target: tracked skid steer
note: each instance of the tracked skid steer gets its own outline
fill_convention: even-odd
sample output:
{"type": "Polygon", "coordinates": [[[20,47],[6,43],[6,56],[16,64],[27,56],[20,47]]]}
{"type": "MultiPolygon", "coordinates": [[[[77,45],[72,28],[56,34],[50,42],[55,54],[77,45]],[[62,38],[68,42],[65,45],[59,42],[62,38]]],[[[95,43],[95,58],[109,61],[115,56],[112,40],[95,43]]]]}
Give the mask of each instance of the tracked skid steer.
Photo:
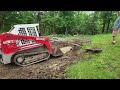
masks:
{"type": "Polygon", "coordinates": [[[39,36],[38,29],[39,31],[39,24],[17,24],[19,25],[14,25],[9,32],[1,33],[0,36],[0,62],[2,62],[4,64],[14,63],[19,66],[26,66],[37,63],[38,62],[43,61],[49,59],[51,55],[55,57],[62,56],[63,54],[61,50],[56,46],[57,47],[53,47],[51,46],[49,38],[46,36],[39,36]]]}

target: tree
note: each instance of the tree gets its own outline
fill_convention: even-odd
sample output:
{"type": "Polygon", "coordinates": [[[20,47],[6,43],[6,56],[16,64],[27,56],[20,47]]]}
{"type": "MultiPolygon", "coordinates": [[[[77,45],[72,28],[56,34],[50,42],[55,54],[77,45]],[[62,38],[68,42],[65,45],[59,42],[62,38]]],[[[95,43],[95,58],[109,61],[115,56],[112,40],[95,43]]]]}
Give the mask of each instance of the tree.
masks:
{"type": "Polygon", "coordinates": [[[70,31],[71,34],[71,28],[74,24],[74,12],[72,11],[61,11],[60,14],[59,14],[62,19],[63,22],[62,25],[63,28],[64,30],[66,36],[70,31]]]}
{"type": "Polygon", "coordinates": [[[44,34],[48,35],[49,34],[66,34],[64,35],[72,34],[70,35],[79,34],[88,34],[93,35],[101,33],[109,33],[111,32],[111,28],[113,25],[117,16],[115,11],[95,11],[92,13],[88,13],[88,11],[0,11],[0,28],[1,32],[9,31],[12,25],[19,24],[26,24],[35,23],[39,23],[39,28],[42,35],[44,34]]]}

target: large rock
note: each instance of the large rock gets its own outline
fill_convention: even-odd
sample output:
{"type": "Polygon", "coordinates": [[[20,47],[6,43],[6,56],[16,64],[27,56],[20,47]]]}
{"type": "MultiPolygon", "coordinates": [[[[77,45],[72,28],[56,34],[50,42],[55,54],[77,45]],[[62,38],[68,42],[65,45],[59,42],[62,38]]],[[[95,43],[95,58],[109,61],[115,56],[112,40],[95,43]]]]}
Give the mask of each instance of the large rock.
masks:
{"type": "Polygon", "coordinates": [[[65,54],[71,50],[73,48],[71,47],[67,46],[69,47],[64,47],[59,49],[65,54]]]}

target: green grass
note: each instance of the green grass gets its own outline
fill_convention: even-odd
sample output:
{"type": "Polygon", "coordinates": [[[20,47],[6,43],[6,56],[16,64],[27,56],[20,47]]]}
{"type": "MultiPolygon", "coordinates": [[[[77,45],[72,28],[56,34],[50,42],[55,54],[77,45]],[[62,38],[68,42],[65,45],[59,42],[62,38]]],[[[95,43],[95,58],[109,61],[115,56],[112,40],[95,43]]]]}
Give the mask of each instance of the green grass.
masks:
{"type": "Polygon", "coordinates": [[[112,38],[111,34],[106,34],[104,35],[97,35],[90,37],[92,41],[92,44],[84,46],[83,47],[84,49],[90,47],[98,47],[102,48],[103,51],[101,53],[97,53],[95,54],[91,53],[88,55],[92,58],[84,58],[86,59],[78,62],[78,63],[71,66],[65,69],[65,75],[67,79],[115,79],[120,78],[120,34],[117,38],[117,41],[115,45],[113,45],[111,44],[112,40],[112,38]]]}

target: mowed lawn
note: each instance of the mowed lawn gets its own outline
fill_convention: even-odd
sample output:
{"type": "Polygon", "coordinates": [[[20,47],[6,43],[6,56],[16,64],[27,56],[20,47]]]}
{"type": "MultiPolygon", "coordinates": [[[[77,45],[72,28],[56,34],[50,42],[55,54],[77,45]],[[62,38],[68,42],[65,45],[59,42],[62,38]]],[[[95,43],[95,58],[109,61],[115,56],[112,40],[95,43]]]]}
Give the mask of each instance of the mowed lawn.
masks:
{"type": "Polygon", "coordinates": [[[92,44],[91,44],[84,46],[83,45],[83,49],[90,47],[98,47],[102,48],[102,52],[100,53],[89,53],[89,56],[92,58],[85,58],[85,60],[80,61],[76,64],[72,65],[69,67],[65,69],[65,73],[66,79],[116,79],[120,78],[120,35],[117,36],[116,44],[114,45],[110,42],[112,42],[112,38],[111,34],[105,34],[100,35],[95,35],[90,37],[92,41],[92,44]]]}

